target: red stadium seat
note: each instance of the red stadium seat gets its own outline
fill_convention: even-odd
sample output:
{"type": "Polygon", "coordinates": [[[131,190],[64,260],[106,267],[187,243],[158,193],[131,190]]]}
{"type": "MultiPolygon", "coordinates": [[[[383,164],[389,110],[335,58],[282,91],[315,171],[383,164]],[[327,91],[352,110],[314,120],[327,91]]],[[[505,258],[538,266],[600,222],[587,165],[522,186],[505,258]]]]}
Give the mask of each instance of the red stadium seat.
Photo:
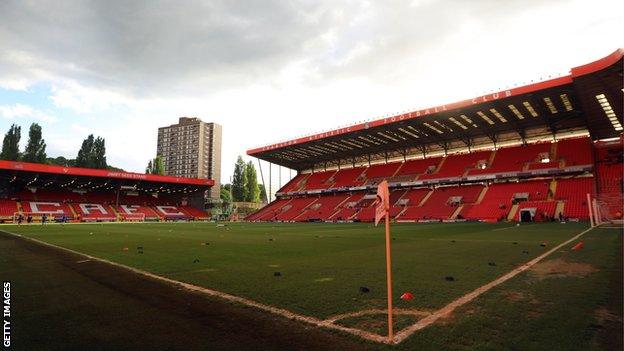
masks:
{"type": "Polygon", "coordinates": [[[552,143],[539,143],[537,144],[533,144],[521,146],[509,147],[499,149],[495,152],[493,161],[487,168],[470,170],[469,174],[479,174],[500,173],[518,171],[522,171],[527,164],[539,162],[539,154],[550,154],[552,143]]]}
{"type": "Polygon", "coordinates": [[[162,217],[155,212],[155,210],[147,206],[138,205],[134,204],[127,204],[125,205],[121,205],[115,206],[117,213],[125,220],[129,220],[137,218],[136,214],[144,214],[144,219],[149,220],[157,219],[162,217]]]}
{"type": "Polygon", "coordinates": [[[484,187],[480,185],[471,185],[469,186],[462,186],[442,187],[436,188],[421,206],[415,205],[409,205],[406,210],[399,218],[403,220],[418,220],[425,219],[429,220],[433,219],[438,220],[442,220],[449,219],[457,210],[459,206],[468,203],[474,203],[484,187]]]}
{"type": "Polygon", "coordinates": [[[414,176],[426,173],[428,169],[433,168],[434,170],[438,166],[442,159],[442,157],[433,157],[435,158],[418,159],[405,161],[402,166],[398,171],[395,176],[407,176],[411,175],[414,176]]]}
{"type": "Polygon", "coordinates": [[[305,183],[304,188],[306,190],[322,189],[326,189],[332,186],[328,182],[332,176],[337,172],[335,171],[320,171],[322,172],[317,172],[310,174],[304,182],[305,183]]]}
{"type": "Polygon", "coordinates": [[[64,217],[69,218],[75,218],[74,213],[72,209],[69,204],[58,201],[23,201],[21,202],[24,213],[31,213],[35,215],[44,213],[49,215],[54,218],[64,217]]]}
{"type": "Polygon", "coordinates": [[[282,208],[282,212],[278,214],[275,218],[278,221],[293,221],[297,219],[303,212],[303,210],[316,201],[317,201],[317,197],[302,197],[293,199],[287,204],[282,208]]]}
{"type": "Polygon", "coordinates": [[[331,220],[336,221],[348,220],[352,218],[357,212],[357,204],[361,201],[365,194],[364,192],[356,192],[350,196],[339,206],[338,211],[328,218],[331,220]]]}
{"type": "Polygon", "coordinates": [[[290,199],[277,199],[261,209],[249,215],[246,219],[252,221],[271,221],[275,220],[278,214],[281,213],[281,209],[291,201],[290,199]]]}
{"type": "Polygon", "coordinates": [[[308,178],[309,174],[298,174],[279,190],[278,193],[286,193],[290,192],[299,191],[303,187],[304,181],[308,178]]]}
{"type": "Polygon", "coordinates": [[[587,219],[589,216],[587,204],[587,194],[591,194],[593,197],[594,178],[590,177],[579,178],[561,179],[557,181],[557,186],[555,194],[555,199],[564,201],[563,217],[574,218],[587,219]]]}
{"type": "Polygon", "coordinates": [[[536,210],[535,214],[534,221],[547,221],[551,218],[554,218],[557,201],[524,201],[519,204],[515,219],[519,221],[520,217],[521,210],[529,208],[535,208],[536,210]]]}
{"type": "Polygon", "coordinates": [[[519,193],[527,193],[529,201],[547,200],[550,182],[543,180],[536,181],[520,182],[498,183],[489,186],[485,195],[479,204],[464,206],[460,214],[467,219],[478,219],[490,221],[494,221],[506,218],[513,204],[512,202],[514,194],[519,193]]]}
{"type": "Polygon", "coordinates": [[[592,147],[590,139],[586,137],[581,138],[576,138],[560,140],[557,144],[557,159],[565,161],[565,166],[587,165],[593,164],[592,147]]]}
{"type": "Polygon", "coordinates": [[[364,179],[363,172],[367,169],[364,167],[355,167],[357,168],[343,169],[338,171],[332,176],[333,184],[330,188],[338,188],[356,186],[364,184],[365,177],[364,179]]]}
{"type": "Polygon", "coordinates": [[[367,184],[375,184],[380,182],[384,179],[388,179],[392,177],[398,170],[402,165],[401,163],[395,163],[381,164],[373,165],[368,168],[365,173],[365,176],[367,180],[367,184]]]}
{"type": "MultiPolygon", "coordinates": [[[[394,183],[418,180],[444,179],[481,174],[512,172],[540,169],[556,169],[562,166],[587,165],[593,162],[592,144],[588,137],[560,140],[555,144],[547,142],[501,148],[495,152],[489,150],[407,161],[298,175],[281,190],[298,191],[318,189],[342,189],[366,184],[370,186],[385,178],[394,183]],[[488,166],[484,169],[479,168],[482,163],[488,166]]],[[[550,180],[535,180],[503,182],[495,183],[486,188],[483,199],[477,203],[484,186],[440,186],[434,191],[427,188],[411,189],[396,189],[391,192],[391,214],[399,220],[448,219],[461,207],[458,218],[492,221],[506,219],[514,203],[514,194],[528,193],[528,200],[518,199],[518,211],[513,218],[518,218],[519,210],[531,206],[549,217],[554,215],[558,201],[564,202],[562,212],[565,217],[587,219],[586,193],[593,193],[593,178],[558,179],[555,194],[550,194],[550,180]],[[461,197],[460,204],[449,204],[449,197],[461,197]]],[[[285,220],[289,221],[326,220],[350,220],[371,221],[374,217],[373,198],[365,197],[365,192],[359,191],[349,195],[342,193],[320,196],[316,194],[295,199],[279,199],[248,217],[249,220],[285,220]]],[[[599,194],[622,194],[622,153],[617,147],[605,148],[596,148],[597,161],[595,169],[599,194]]]]}
{"type": "Polygon", "coordinates": [[[0,199],[0,218],[5,218],[3,219],[12,218],[17,211],[18,213],[18,206],[16,201],[12,200],[10,200],[0,199]]]}
{"type": "Polygon", "coordinates": [[[186,214],[191,217],[198,220],[204,220],[209,218],[209,214],[205,211],[189,206],[179,206],[179,209],[186,214]]]}
{"type": "Polygon", "coordinates": [[[466,171],[474,169],[479,161],[487,161],[491,155],[491,151],[480,151],[471,153],[450,155],[446,157],[439,169],[435,172],[430,174],[425,174],[418,177],[418,180],[442,178],[459,177],[463,176],[466,171]]]}
{"type": "Polygon", "coordinates": [[[347,194],[340,194],[334,195],[321,196],[318,201],[311,205],[303,211],[301,216],[297,217],[297,221],[322,220],[328,220],[330,216],[331,216],[338,211],[337,207],[346,200],[350,196],[347,194]]]}
{"type": "Polygon", "coordinates": [[[70,205],[81,220],[88,221],[114,221],[117,219],[117,215],[111,206],[103,204],[97,203],[74,203],[70,205]]]}

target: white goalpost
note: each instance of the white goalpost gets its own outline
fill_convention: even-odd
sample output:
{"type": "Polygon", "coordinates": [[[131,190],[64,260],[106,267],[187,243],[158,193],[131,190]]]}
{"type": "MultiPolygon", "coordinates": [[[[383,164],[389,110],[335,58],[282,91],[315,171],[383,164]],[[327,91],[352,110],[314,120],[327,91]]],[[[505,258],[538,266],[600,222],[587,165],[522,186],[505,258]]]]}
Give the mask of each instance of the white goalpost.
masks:
{"type": "Polygon", "coordinates": [[[587,203],[589,204],[588,208],[591,226],[611,225],[622,226],[624,223],[623,219],[624,209],[624,197],[620,194],[609,194],[597,195],[592,198],[590,194],[587,194],[587,203]]]}

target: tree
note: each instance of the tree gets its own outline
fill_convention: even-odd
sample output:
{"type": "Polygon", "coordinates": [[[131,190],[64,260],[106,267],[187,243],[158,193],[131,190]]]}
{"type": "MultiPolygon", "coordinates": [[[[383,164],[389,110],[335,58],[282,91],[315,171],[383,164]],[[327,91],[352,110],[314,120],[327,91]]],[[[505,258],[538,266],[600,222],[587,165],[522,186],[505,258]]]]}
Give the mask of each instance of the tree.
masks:
{"type": "Polygon", "coordinates": [[[220,188],[220,199],[225,203],[230,203],[232,202],[231,189],[231,185],[229,184],[222,184],[220,188]]]}
{"type": "Polygon", "coordinates": [[[41,126],[36,123],[32,123],[30,127],[29,132],[29,137],[27,145],[22,158],[23,161],[37,163],[45,163],[47,158],[46,151],[46,144],[42,137],[42,130],[41,126]]]}
{"type": "Polygon", "coordinates": [[[233,176],[231,193],[233,201],[245,201],[246,195],[246,179],[245,164],[241,156],[239,156],[236,163],[233,176]]]}
{"type": "Polygon", "coordinates": [[[5,135],[3,140],[2,149],[0,153],[0,159],[12,161],[17,161],[19,158],[19,143],[21,136],[21,128],[15,124],[13,124],[5,135]]]}
{"type": "Polygon", "coordinates": [[[246,181],[245,188],[246,189],[245,193],[246,197],[245,196],[245,201],[250,202],[259,202],[259,198],[260,192],[258,185],[257,178],[257,174],[253,164],[250,160],[245,167],[245,177],[246,181]]]}
{"type": "Polygon", "coordinates": [[[61,166],[70,167],[75,165],[75,160],[73,159],[67,159],[62,156],[58,156],[60,157],[53,158],[49,157],[46,159],[46,163],[52,165],[56,165],[61,166]]]}
{"type": "Polygon", "coordinates": [[[157,156],[154,160],[154,164],[153,165],[154,169],[153,170],[153,174],[162,175],[166,174],[165,173],[163,160],[161,156],[157,156]]]}
{"type": "Polygon", "coordinates": [[[260,201],[266,203],[267,199],[266,189],[264,185],[259,184],[260,192],[260,201]]]}
{"type": "Polygon", "coordinates": [[[100,137],[95,138],[91,133],[83,142],[76,159],[76,166],[80,167],[102,169],[107,169],[106,153],[105,142],[104,138],[100,137]]]}
{"type": "Polygon", "coordinates": [[[92,134],[84,140],[76,158],[76,166],[78,167],[93,168],[94,163],[93,162],[93,154],[94,138],[92,134]]]}
{"type": "Polygon", "coordinates": [[[164,175],[164,164],[161,156],[157,156],[157,157],[149,161],[146,170],[146,174],[151,174],[164,175]]]}
{"type": "Polygon", "coordinates": [[[100,169],[107,169],[106,151],[105,144],[105,139],[101,137],[97,137],[94,142],[93,147],[93,168],[100,169]]]}

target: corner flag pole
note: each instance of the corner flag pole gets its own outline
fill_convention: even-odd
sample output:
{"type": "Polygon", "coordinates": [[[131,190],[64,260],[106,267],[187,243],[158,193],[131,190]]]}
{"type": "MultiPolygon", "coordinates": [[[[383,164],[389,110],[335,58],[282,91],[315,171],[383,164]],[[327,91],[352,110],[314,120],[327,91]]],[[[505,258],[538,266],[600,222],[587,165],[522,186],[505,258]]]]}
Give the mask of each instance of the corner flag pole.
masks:
{"type": "Polygon", "coordinates": [[[392,343],[393,339],[393,315],[392,292],[391,252],[390,228],[389,213],[390,206],[389,203],[389,189],[387,180],[383,180],[378,186],[377,191],[377,196],[376,201],[377,205],[375,211],[375,225],[376,227],[383,217],[385,219],[386,249],[386,260],[387,282],[387,292],[388,314],[388,334],[389,342],[392,343]]]}
{"type": "Polygon", "coordinates": [[[390,342],[392,343],[393,337],[393,312],[392,289],[392,281],[391,258],[391,246],[390,233],[389,210],[386,208],[385,215],[386,246],[387,284],[387,292],[388,314],[388,337],[390,342]]]}

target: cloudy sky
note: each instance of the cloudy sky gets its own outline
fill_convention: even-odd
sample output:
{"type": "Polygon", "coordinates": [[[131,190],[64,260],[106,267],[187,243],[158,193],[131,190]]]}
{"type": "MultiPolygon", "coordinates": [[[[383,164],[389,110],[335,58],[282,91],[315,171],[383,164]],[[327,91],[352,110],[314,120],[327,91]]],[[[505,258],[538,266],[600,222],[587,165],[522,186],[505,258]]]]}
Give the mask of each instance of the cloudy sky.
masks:
{"type": "Polygon", "coordinates": [[[566,73],[570,68],[598,59],[623,46],[624,1],[461,0],[365,1],[349,0],[287,1],[255,0],[235,1],[52,1],[4,0],[0,2],[0,132],[4,133],[13,122],[22,125],[24,132],[33,121],[42,124],[50,156],[74,157],[82,141],[90,132],[106,138],[109,163],[131,171],[143,171],[148,159],[155,156],[157,127],[176,123],[178,116],[195,116],[224,125],[223,181],[229,181],[236,155],[244,154],[247,149],[401,111],[446,103],[566,73]]]}

